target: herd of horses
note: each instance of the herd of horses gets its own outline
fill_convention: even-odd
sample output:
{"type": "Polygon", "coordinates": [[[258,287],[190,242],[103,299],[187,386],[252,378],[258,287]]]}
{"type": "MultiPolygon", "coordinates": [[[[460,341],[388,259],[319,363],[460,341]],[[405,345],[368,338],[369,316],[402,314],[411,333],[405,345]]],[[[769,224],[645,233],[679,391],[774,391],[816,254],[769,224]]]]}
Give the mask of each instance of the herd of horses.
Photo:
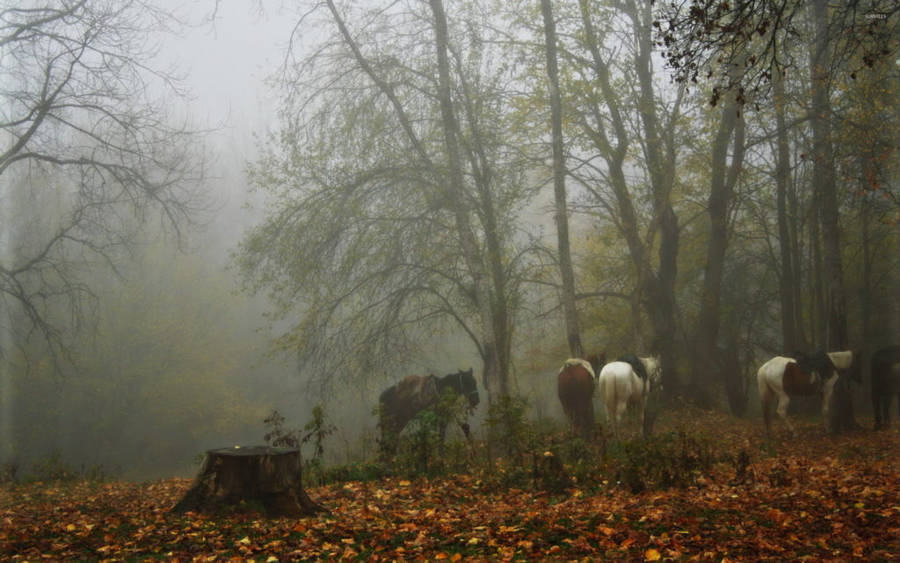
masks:
{"type": "Polygon", "coordinates": [[[654,357],[623,356],[606,364],[604,354],[589,356],[588,360],[568,359],[558,372],[557,379],[558,395],[564,411],[575,433],[584,439],[591,440],[594,429],[593,396],[596,389],[605,408],[613,434],[618,435],[624,413],[631,406],[636,413],[639,421],[643,424],[646,404],[651,393],[662,388],[662,374],[659,359],[654,357]]]}
{"type": "MultiPolygon", "coordinates": [[[[593,398],[596,392],[606,410],[609,425],[614,435],[618,436],[624,413],[631,407],[643,430],[647,400],[662,388],[662,367],[657,357],[639,357],[629,354],[607,363],[604,353],[581,358],[567,359],[557,373],[557,387],[559,400],[575,434],[590,441],[595,428],[593,398]]],[[[787,416],[791,397],[821,395],[823,417],[827,426],[832,393],[840,376],[861,382],[863,358],[860,351],[847,350],[772,357],[757,370],[757,382],[766,433],[771,436],[772,406],[795,437],[797,432],[787,416]]],[[[472,368],[441,377],[433,375],[410,375],[385,390],[379,397],[379,421],[382,451],[389,454],[396,450],[397,436],[417,414],[438,405],[442,396],[465,400],[466,416],[479,405],[479,394],[472,368]]],[[[891,402],[896,396],[900,415],[900,346],[890,346],[874,352],[870,361],[871,387],[876,429],[887,427],[891,402]]],[[[465,416],[457,421],[466,437],[471,438],[465,416]]],[[[447,421],[442,419],[440,433],[443,439],[447,421]]]]}

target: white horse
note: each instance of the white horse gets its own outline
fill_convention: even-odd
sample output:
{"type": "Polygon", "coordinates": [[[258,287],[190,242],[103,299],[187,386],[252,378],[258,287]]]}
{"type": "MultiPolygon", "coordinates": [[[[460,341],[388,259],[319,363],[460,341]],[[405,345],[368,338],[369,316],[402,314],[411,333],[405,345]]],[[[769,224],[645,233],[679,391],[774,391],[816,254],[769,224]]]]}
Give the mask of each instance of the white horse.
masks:
{"type": "Polygon", "coordinates": [[[644,366],[647,375],[646,379],[639,376],[630,363],[623,361],[616,361],[608,363],[602,368],[598,377],[598,384],[600,396],[605,406],[608,422],[612,426],[614,435],[618,435],[618,426],[626,409],[630,404],[637,412],[637,417],[642,429],[644,425],[644,412],[650,390],[661,383],[661,368],[658,358],[650,357],[638,358],[644,366]]]}
{"type": "MultiPolygon", "coordinates": [[[[844,354],[842,353],[828,353],[829,366],[824,368],[825,374],[803,369],[794,358],[779,356],[773,357],[762,365],[757,372],[757,382],[767,435],[771,433],[771,405],[777,397],[777,412],[796,438],[797,432],[787,417],[787,410],[791,396],[806,396],[822,393],[822,409],[825,426],[827,430],[830,399],[836,382],[839,377],[832,354],[844,354]]],[[[843,365],[844,356],[837,356],[843,365]]]]}

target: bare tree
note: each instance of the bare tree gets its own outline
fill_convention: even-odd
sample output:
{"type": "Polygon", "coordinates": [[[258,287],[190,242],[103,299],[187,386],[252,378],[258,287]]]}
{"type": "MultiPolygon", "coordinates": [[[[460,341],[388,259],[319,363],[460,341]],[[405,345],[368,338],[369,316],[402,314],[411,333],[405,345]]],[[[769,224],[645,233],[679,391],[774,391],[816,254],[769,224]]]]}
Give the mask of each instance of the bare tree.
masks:
{"type": "Polygon", "coordinates": [[[53,307],[66,306],[76,324],[88,318],[84,306],[94,298],[85,274],[93,263],[114,265],[119,255],[133,243],[137,226],[156,216],[177,233],[205,203],[198,187],[205,170],[197,132],[170,110],[172,100],[183,95],[177,75],[172,70],[152,67],[162,33],[177,30],[181,23],[151,2],[135,1],[62,0],[58,1],[3,2],[0,8],[0,139],[0,200],[14,221],[6,222],[2,236],[6,247],[0,255],[0,302],[5,326],[25,339],[36,333],[56,352],[63,351],[66,320],[52,314],[53,307]],[[41,217],[41,229],[30,228],[27,208],[11,209],[13,202],[28,200],[21,193],[31,193],[33,201],[54,201],[52,208],[30,210],[41,217]]]}
{"type": "Polygon", "coordinates": [[[459,330],[483,359],[483,380],[492,399],[509,394],[513,309],[517,299],[516,271],[522,267],[521,252],[514,242],[515,212],[527,194],[522,188],[524,173],[515,152],[504,147],[502,98],[496,95],[505,77],[480,33],[479,25],[457,25],[467,14],[459,5],[451,18],[440,1],[361,6],[326,1],[303,15],[297,26],[319,24],[330,31],[296,61],[290,60],[283,75],[286,92],[283,132],[269,144],[270,155],[253,166],[253,181],[272,196],[269,216],[245,238],[237,257],[248,290],[270,290],[275,318],[296,321],[275,344],[299,355],[302,375],[325,388],[339,380],[361,383],[404,368],[432,337],[459,330]]]}
{"type": "Polygon", "coordinates": [[[585,155],[576,175],[605,213],[605,219],[613,222],[626,244],[635,279],[632,312],[635,326],[643,310],[654,329],[649,349],[661,356],[666,389],[674,394],[678,382],[675,369],[678,354],[675,291],[680,232],[672,196],[676,180],[675,166],[677,157],[676,137],[683,98],[683,89],[677,89],[672,99],[665,100],[654,83],[650,7],[639,2],[619,3],[615,23],[630,40],[616,47],[628,54],[627,58],[614,56],[604,34],[615,32],[597,28],[601,13],[590,0],[578,0],[578,30],[569,33],[580,40],[565,55],[577,69],[573,72],[583,84],[590,84],[576,100],[580,142],[584,143],[585,155]],[[628,80],[628,88],[617,88],[616,80],[628,80]],[[632,158],[640,164],[632,167],[632,158]]]}

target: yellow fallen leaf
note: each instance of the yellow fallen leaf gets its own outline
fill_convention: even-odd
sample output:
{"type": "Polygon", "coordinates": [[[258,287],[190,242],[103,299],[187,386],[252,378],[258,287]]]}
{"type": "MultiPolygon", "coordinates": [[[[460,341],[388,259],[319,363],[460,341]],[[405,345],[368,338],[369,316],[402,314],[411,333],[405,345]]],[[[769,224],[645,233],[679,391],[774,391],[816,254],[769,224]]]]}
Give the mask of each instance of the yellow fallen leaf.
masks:
{"type": "Polygon", "coordinates": [[[644,551],[644,557],[645,561],[657,561],[661,559],[661,555],[659,551],[655,549],[651,548],[644,551]]]}
{"type": "Polygon", "coordinates": [[[251,542],[248,536],[245,536],[245,537],[239,540],[238,539],[238,543],[245,545],[247,545],[251,543],[251,542]]]}
{"type": "Polygon", "coordinates": [[[73,524],[69,524],[65,526],[65,530],[68,531],[74,531],[76,530],[76,526],[73,524]]]}

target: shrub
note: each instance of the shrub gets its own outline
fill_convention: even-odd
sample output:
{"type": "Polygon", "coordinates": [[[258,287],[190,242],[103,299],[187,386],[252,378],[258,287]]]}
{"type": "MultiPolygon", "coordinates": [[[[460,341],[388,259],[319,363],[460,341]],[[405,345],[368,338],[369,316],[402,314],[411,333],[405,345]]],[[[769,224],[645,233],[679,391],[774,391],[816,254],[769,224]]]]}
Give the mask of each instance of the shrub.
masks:
{"type": "Polygon", "coordinates": [[[77,467],[63,460],[59,452],[55,450],[47,457],[32,464],[32,472],[26,477],[26,481],[58,481],[62,482],[85,481],[100,483],[112,480],[120,474],[121,470],[117,468],[111,469],[99,464],[88,466],[82,464],[77,467]]]}
{"type": "Polygon", "coordinates": [[[523,398],[508,396],[499,399],[490,406],[487,417],[489,454],[506,455],[514,464],[523,465],[530,453],[536,449],[537,443],[536,437],[532,427],[526,419],[525,414],[527,403],[523,398]]]}
{"type": "Polygon", "coordinates": [[[270,429],[264,436],[265,443],[274,447],[285,447],[301,449],[302,445],[311,443],[313,448],[312,456],[303,460],[303,474],[307,482],[314,483],[320,481],[323,470],[324,444],[328,436],[335,432],[336,427],[327,421],[324,408],[320,404],[312,408],[311,418],[302,429],[287,429],[284,424],[285,418],[275,409],[263,422],[270,429]]]}
{"type": "Polygon", "coordinates": [[[610,447],[608,461],[613,462],[616,468],[616,480],[625,485],[631,492],[636,493],[652,488],[685,487],[695,483],[697,478],[710,469],[715,461],[709,445],[683,432],[665,434],[640,440],[629,441],[610,447]]]}

